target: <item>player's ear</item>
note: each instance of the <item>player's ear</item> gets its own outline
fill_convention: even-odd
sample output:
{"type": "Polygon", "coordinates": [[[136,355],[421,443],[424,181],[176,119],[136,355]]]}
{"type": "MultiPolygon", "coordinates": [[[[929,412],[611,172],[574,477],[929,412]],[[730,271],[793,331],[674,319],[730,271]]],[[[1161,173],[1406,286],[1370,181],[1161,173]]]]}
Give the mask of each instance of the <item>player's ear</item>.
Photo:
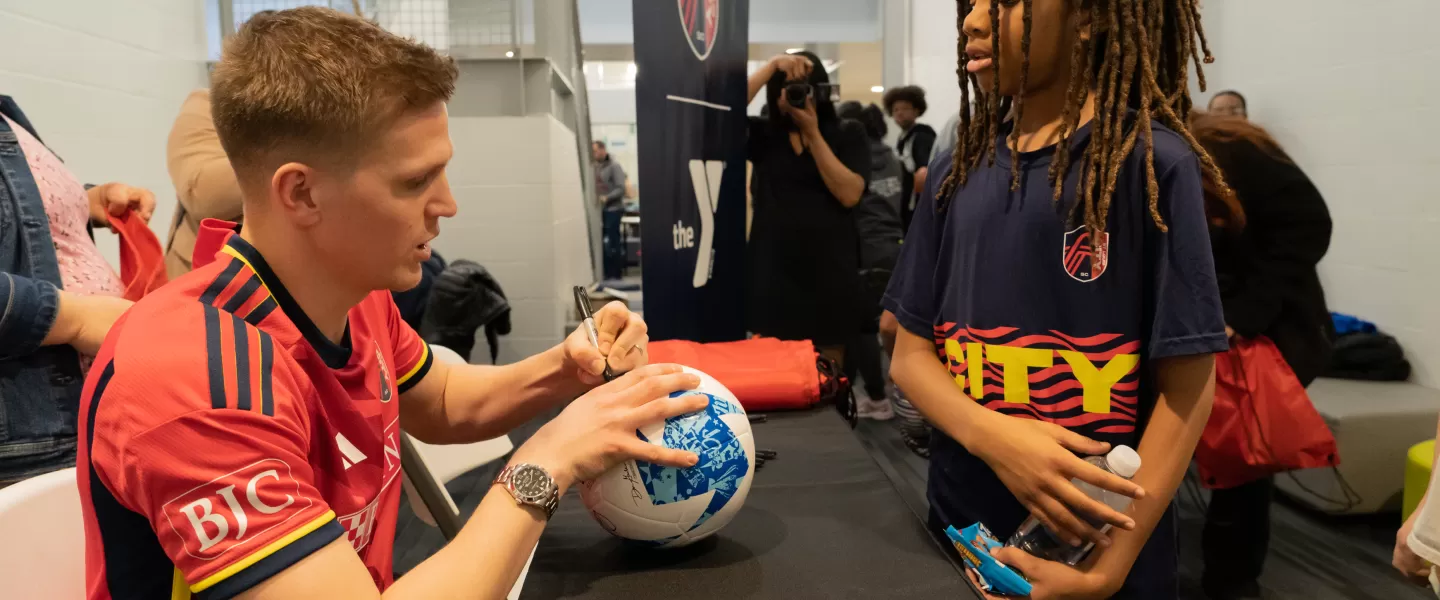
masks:
{"type": "Polygon", "coordinates": [[[271,195],[276,201],[279,209],[301,225],[314,224],[319,218],[319,207],[313,195],[317,177],[313,169],[305,164],[292,162],[282,165],[275,171],[271,181],[271,195]]]}

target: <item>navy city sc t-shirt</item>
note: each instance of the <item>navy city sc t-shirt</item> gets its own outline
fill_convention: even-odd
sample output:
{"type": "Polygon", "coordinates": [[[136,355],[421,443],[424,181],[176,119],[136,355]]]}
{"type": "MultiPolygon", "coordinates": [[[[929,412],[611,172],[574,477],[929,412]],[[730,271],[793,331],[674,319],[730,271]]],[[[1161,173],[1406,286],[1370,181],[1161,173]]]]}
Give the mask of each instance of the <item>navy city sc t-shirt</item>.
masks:
{"type": "MultiPolygon", "coordinates": [[[[1159,184],[1159,212],[1170,231],[1161,232],[1149,213],[1142,139],[1121,168],[1102,241],[1097,245],[1083,224],[1083,208],[1071,211],[1091,128],[1087,124],[1072,139],[1072,158],[1062,202],[1056,203],[1047,179],[1054,148],[1021,154],[1021,190],[1011,193],[1011,153],[1000,142],[994,166],[979,165],[943,215],[936,213],[935,193],[952,163],[948,148],[932,162],[925,192],[920,200],[884,304],[910,333],[935,340],[937,353],[964,392],[985,407],[1014,417],[1048,421],[1101,441],[1137,447],[1157,397],[1151,360],[1224,351],[1227,343],[1203,203],[1201,173],[1197,158],[1179,135],[1157,124],[1154,128],[1155,170],[1159,184]]],[[[933,439],[928,494],[934,517],[958,528],[980,520],[1004,540],[1029,514],[984,462],[941,432],[933,439]]],[[[1157,598],[1173,596],[1176,556],[1173,516],[1167,513],[1133,567],[1123,595],[1157,598]]]]}

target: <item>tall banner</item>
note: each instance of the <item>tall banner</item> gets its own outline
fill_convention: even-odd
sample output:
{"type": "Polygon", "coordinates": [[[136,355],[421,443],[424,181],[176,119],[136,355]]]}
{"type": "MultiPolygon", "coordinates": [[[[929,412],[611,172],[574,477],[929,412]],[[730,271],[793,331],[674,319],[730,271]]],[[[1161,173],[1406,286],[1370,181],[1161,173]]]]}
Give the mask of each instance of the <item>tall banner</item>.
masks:
{"type": "Polygon", "coordinates": [[[680,339],[705,342],[738,340],[744,338],[746,149],[747,115],[748,0],[633,0],[636,77],[637,141],[640,195],[644,314],[652,340],[680,339]]]}

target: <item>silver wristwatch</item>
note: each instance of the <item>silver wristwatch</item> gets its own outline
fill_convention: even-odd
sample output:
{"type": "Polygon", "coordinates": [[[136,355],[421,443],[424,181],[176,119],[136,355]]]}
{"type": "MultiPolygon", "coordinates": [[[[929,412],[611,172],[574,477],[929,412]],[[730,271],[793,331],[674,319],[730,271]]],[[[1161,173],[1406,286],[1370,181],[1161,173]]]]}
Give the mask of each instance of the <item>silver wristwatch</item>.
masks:
{"type": "Polygon", "coordinates": [[[547,520],[552,516],[558,505],[559,499],[559,490],[550,474],[542,467],[527,463],[520,463],[507,466],[497,475],[494,484],[502,486],[515,500],[517,504],[534,506],[542,510],[547,520]]]}

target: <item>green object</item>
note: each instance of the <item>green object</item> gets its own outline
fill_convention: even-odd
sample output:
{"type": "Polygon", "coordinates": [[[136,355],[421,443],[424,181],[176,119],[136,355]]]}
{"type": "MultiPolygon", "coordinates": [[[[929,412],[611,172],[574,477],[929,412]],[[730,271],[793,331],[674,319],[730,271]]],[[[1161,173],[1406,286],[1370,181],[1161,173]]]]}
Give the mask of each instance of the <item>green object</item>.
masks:
{"type": "Polygon", "coordinates": [[[1402,521],[1407,520],[1417,508],[1428,487],[1433,467],[1433,463],[1436,441],[1430,440],[1412,446],[1407,453],[1407,459],[1405,469],[1403,496],[1402,521]]]}

